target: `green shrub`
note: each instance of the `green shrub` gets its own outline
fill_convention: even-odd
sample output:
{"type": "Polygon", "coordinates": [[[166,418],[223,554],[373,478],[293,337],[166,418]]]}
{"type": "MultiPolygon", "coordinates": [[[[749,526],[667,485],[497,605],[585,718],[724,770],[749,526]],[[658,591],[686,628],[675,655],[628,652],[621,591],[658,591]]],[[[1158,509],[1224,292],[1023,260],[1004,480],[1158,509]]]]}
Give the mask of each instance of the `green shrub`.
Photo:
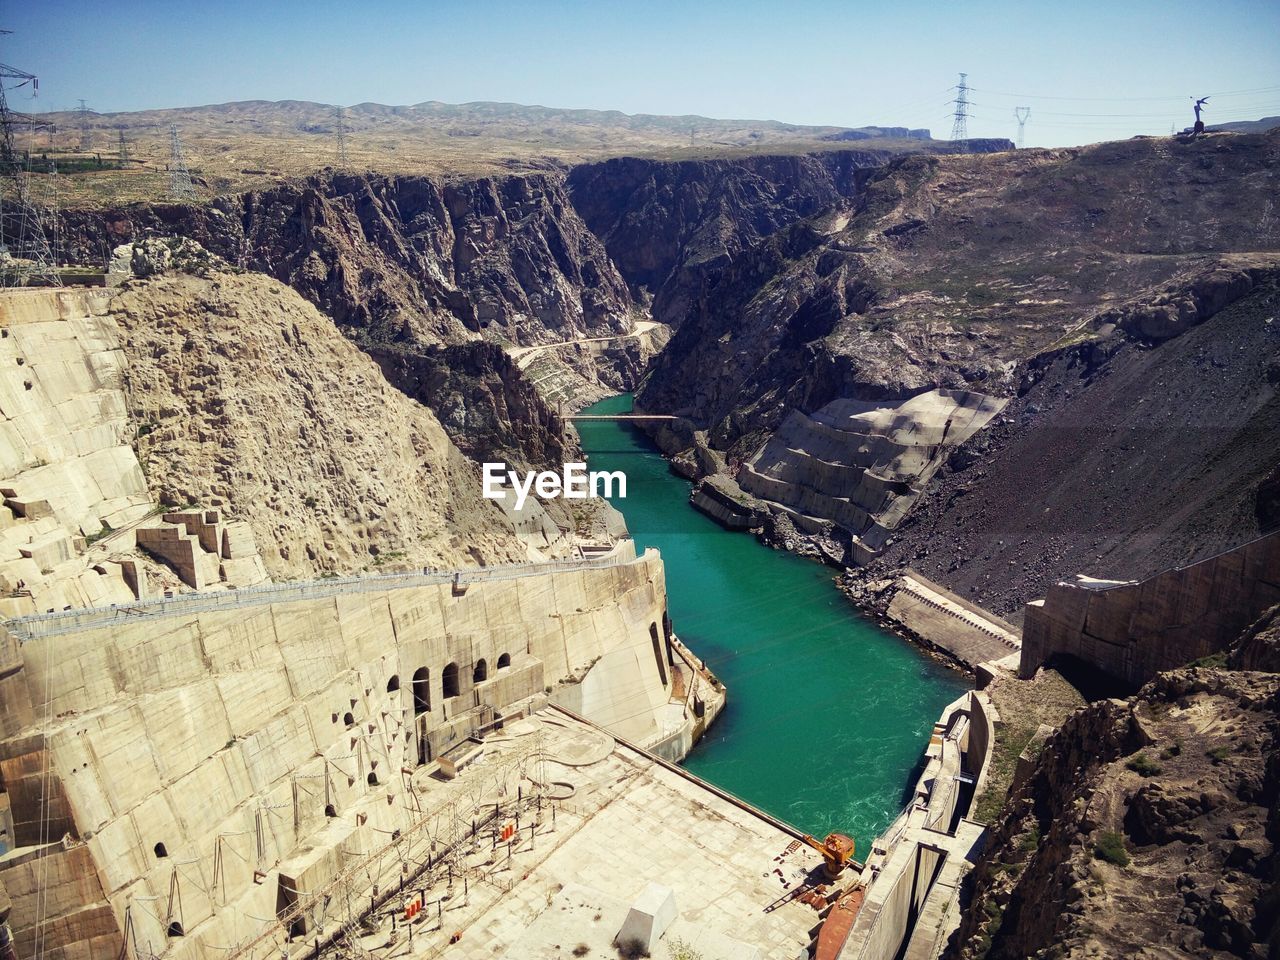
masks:
{"type": "Polygon", "coordinates": [[[1230,746],[1222,745],[1206,751],[1206,755],[1216,764],[1222,763],[1227,759],[1231,752],[1230,746]]]}
{"type": "Polygon", "coordinates": [[[1130,858],[1125,848],[1123,838],[1117,831],[1106,831],[1101,834],[1094,848],[1094,856],[1106,862],[1122,867],[1129,866],[1130,858]]]}
{"type": "Polygon", "coordinates": [[[1020,839],[1018,843],[1018,849],[1025,853],[1033,852],[1039,845],[1041,837],[1038,823],[1033,822],[1030,828],[1020,839]]]}
{"type": "Polygon", "coordinates": [[[1162,767],[1148,756],[1145,752],[1140,752],[1126,763],[1127,768],[1136,772],[1145,777],[1157,775],[1162,772],[1162,767]]]}
{"type": "Polygon", "coordinates": [[[1187,667],[1195,668],[1199,667],[1208,668],[1224,668],[1227,664],[1228,656],[1226,652],[1219,652],[1191,661],[1187,667]]]}

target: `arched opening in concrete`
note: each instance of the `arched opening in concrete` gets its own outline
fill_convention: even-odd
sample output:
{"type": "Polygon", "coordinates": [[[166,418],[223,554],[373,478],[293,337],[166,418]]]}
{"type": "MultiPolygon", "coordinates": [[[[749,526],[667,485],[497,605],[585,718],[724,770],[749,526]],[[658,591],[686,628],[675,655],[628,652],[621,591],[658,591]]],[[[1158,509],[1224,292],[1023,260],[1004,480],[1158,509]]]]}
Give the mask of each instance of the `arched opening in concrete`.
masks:
{"type": "Polygon", "coordinates": [[[327,818],[336,818],[337,816],[336,807],[331,803],[325,805],[324,813],[327,818]]]}
{"type": "Polygon", "coordinates": [[[445,698],[449,698],[458,696],[460,692],[458,673],[458,664],[455,662],[451,662],[444,668],[442,676],[442,693],[445,698]]]}
{"type": "Polygon", "coordinates": [[[473,672],[473,683],[481,683],[487,679],[488,671],[487,663],[486,659],[482,658],[476,662],[473,672]]]}
{"type": "Polygon", "coordinates": [[[418,766],[424,765],[433,759],[433,753],[431,745],[426,735],[420,735],[418,739],[418,766]]]}
{"type": "Polygon", "coordinates": [[[162,842],[157,842],[154,847],[154,853],[157,858],[166,858],[168,855],[166,845],[162,842]]]}
{"type": "Polygon", "coordinates": [[[184,936],[184,930],[181,923],[178,921],[172,921],[168,924],[167,931],[167,937],[180,937],[184,936]]]}
{"type": "Polygon", "coordinates": [[[344,725],[348,728],[354,726],[355,721],[352,712],[348,712],[343,715],[344,725]]]}
{"type": "Polygon", "coordinates": [[[392,693],[398,691],[400,688],[400,683],[398,675],[392,675],[388,680],[386,688],[387,693],[392,693]]]}
{"type": "Polygon", "coordinates": [[[650,626],[650,631],[652,645],[656,663],[661,682],[664,687],[668,684],[666,665],[663,658],[661,641],[659,635],[657,623],[653,622],[650,626]]]}
{"type": "Polygon", "coordinates": [[[499,670],[510,667],[511,663],[511,657],[509,653],[503,653],[498,657],[496,665],[499,670]]]}
{"type": "Polygon", "coordinates": [[[430,708],[429,669],[423,666],[414,672],[412,679],[412,688],[415,716],[427,712],[430,708]]]}
{"type": "Polygon", "coordinates": [[[368,785],[373,786],[378,785],[379,781],[376,772],[371,771],[367,776],[367,781],[368,785]]]}

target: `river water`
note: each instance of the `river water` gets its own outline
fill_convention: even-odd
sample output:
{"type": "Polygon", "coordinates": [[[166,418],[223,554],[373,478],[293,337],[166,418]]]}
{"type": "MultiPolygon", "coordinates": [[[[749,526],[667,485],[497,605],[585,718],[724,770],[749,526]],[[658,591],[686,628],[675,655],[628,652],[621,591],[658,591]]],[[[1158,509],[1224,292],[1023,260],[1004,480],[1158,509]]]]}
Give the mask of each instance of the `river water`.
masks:
{"type": "MultiPolygon", "coordinates": [[[[895,817],[916,777],[929,733],[942,708],[967,688],[964,679],[862,617],[833,584],[831,569],[760,544],[749,534],[728,532],[687,504],[691,484],[674,475],[649,440],[631,425],[609,421],[587,421],[577,424],[591,469],[623,470],[627,477],[627,496],[612,503],[623,512],[638,548],[657,547],[664,558],[670,613],[675,631],[728,687],[728,707],[684,763],[690,771],[819,838],[833,829],[855,838],[858,859],[864,859],[871,841],[895,817]]],[[[593,404],[583,413],[622,413],[631,410],[630,394],[593,404]]]]}

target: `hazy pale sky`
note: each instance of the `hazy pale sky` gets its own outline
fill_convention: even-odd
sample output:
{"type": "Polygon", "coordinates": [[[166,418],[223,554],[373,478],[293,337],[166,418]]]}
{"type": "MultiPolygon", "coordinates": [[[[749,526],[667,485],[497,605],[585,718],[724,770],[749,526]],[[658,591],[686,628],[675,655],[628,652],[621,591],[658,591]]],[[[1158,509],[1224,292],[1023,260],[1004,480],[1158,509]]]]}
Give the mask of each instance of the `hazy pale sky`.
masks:
{"type": "Polygon", "coordinates": [[[1016,136],[1015,106],[1030,106],[1026,145],[1065,145],[1180,129],[1193,121],[1189,97],[1209,95],[1207,123],[1280,115],[1280,3],[1275,0],[1083,0],[1055,3],[1006,0],[779,0],[532,2],[294,2],[290,0],[6,0],[0,7],[0,26],[15,32],[0,40],[0,60],[40,76],[40,99],[32,104],[25,89],[9,93],[15,109],[68,110],[81,98],[101,112],[261,99],[298,99],[332,103],[500,100],[544,105],[855,126],[872,124],[929,127],[939,139],[950,136],[957,72],[967,71],[973,91],[969,136],[1016,136]]]}

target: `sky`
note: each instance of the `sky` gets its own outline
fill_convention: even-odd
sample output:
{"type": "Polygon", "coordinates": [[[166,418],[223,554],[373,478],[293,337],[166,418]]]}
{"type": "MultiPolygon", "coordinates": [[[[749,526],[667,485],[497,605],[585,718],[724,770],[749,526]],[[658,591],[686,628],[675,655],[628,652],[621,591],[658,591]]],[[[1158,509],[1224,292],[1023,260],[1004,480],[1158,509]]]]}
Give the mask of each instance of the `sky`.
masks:
{"type": "Polygon", "coordinates": [[[958,74],[965,71],[972,90],[968,135],[1016,138],[1015,106],[1031,107],[1024,134],[1026,146],[1057,146],[1168,132],[1192,123],[1191,96],[1210,96],[1205,118],[1210,124],[1280,114],[1280,3],[1275,0],[1119,0],[1046,3],[1041,0],[779,0],[498,2],[494,0],[341,3],[285,0],[2,0],[0,26],[14,33],[0,39],[0,61],[40,76],[39,100],[31,102],[25,89],[8,93],[15,110],[72,109],[81,97],[100,113],[255,99],[302,99],[335,104],[500,101],[645,113],[780,120],[803,124],[926,126],[940,139],[951,135],[958,74]]]}

